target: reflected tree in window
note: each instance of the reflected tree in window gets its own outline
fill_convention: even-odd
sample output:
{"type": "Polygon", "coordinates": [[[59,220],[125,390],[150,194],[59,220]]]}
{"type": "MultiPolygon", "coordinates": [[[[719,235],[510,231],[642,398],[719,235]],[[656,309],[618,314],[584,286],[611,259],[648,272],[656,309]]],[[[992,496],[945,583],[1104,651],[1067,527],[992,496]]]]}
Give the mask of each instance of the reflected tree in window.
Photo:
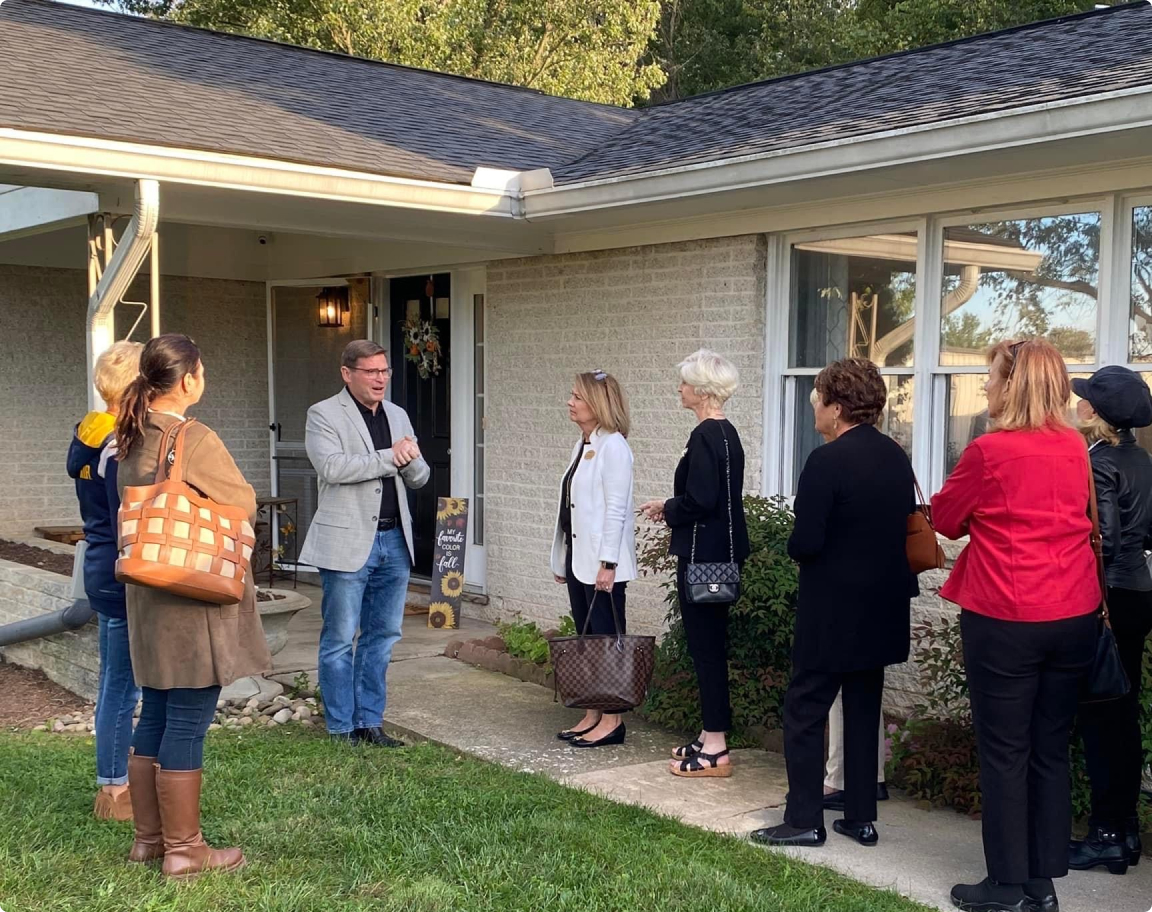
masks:
{"type": "Polygon", "coordinates": [[[1135,207],[1133,214],[1133,232],[1130,321],[1130,359],[1135,362],[1152,362],[1152,206],[1135,207]]]}

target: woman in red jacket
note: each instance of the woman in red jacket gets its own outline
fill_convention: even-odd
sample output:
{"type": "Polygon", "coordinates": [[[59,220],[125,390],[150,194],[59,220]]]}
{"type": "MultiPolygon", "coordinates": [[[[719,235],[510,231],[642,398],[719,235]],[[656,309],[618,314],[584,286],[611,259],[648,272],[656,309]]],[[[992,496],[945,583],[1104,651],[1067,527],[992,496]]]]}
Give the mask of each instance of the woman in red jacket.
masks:
{"type": "Polygon", "coordinates": [[[950,895],[960,909],[1011,912],[1057,908],[1052,879],[1067,874],[1071,816],[1068,739],[1077,708],[1079,681],[1094,657],[1095,613],[1100,601],[1088,512],[1090,468],[1084,441],[1066,420],[1071,385],[1060,353],[1044,340],[998,344],[990,353],[990,375],[986,388],[993,431],[972,441],[932,506],[937,531],[950,538],[971,538],[940,594],[960,605],[964,658],[980,761],[985,856],[989,876],[977,885],[956,884],[950,895]]]}

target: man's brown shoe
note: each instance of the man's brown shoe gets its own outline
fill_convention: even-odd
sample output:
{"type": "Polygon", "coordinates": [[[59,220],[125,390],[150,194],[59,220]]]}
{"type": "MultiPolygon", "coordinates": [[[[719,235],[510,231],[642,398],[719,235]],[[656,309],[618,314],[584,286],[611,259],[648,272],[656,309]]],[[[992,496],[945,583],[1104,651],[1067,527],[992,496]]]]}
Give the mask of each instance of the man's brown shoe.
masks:
{"type": "Polygon", "coordinates": [[[202,778],[202,770],[179,771],[156,768],[156,786],[164,837],[164,853],[163,874],[174,879],[191,879],[209,871],[235,871],[246,863],[240,848],[214,849],[205,842],[200,827],[200,801],[202,778]]]}

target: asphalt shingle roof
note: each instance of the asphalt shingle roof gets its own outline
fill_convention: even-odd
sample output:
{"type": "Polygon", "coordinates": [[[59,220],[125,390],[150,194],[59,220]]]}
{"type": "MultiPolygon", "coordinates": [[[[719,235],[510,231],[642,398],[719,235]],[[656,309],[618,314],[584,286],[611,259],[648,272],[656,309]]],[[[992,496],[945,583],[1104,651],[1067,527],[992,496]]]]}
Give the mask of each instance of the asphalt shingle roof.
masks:
{"type": "Polygon", "coordinates": [[[638,112],[545,95],[536,91],[456,77],[41,0],[9,0],[0,5],[0,126],[273,158],[387,175],[467,184],[478,165],[517,170],[554,167],[577,156],[634,120],[638,112]]]}
{"type": "Polygon", "coordinates": [[[557,185],[615,177],[808,145],[1152,84],[1152,4],[1141,2],[700,96],[636,111],[549,96],[539,92],[39,0],[7,0],[0,5],[0,126],[256,156],[407,177],[468,184],[476,167],[551,168],[557,185]]]}
{"type": "Polygon", "coordinates": [[[1152,85],[1152,4],[1140,2],[846,65],[730,89],[647,109],[637,121],[574,161],[553,171],[557,184],[598,179],[808,145],[1133,87],[1152,85]]]}

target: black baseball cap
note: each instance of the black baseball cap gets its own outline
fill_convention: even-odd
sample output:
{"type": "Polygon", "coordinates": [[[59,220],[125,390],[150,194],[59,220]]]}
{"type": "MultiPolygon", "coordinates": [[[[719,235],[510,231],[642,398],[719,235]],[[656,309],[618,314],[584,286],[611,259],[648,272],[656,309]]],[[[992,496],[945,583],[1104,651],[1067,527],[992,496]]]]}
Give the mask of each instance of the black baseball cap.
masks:
{"type": "Polygon", "coordinates": [[[1088,378],[1076,378],[1072,380],[1072,387],[1076,394],[1087,401],[1102,419],[1115,428],[1140,428],[1152,425],[1152,392],[1139,375],[1130,369],[1117,365],[1109,365],[1098,370],[1088,378]]]}

